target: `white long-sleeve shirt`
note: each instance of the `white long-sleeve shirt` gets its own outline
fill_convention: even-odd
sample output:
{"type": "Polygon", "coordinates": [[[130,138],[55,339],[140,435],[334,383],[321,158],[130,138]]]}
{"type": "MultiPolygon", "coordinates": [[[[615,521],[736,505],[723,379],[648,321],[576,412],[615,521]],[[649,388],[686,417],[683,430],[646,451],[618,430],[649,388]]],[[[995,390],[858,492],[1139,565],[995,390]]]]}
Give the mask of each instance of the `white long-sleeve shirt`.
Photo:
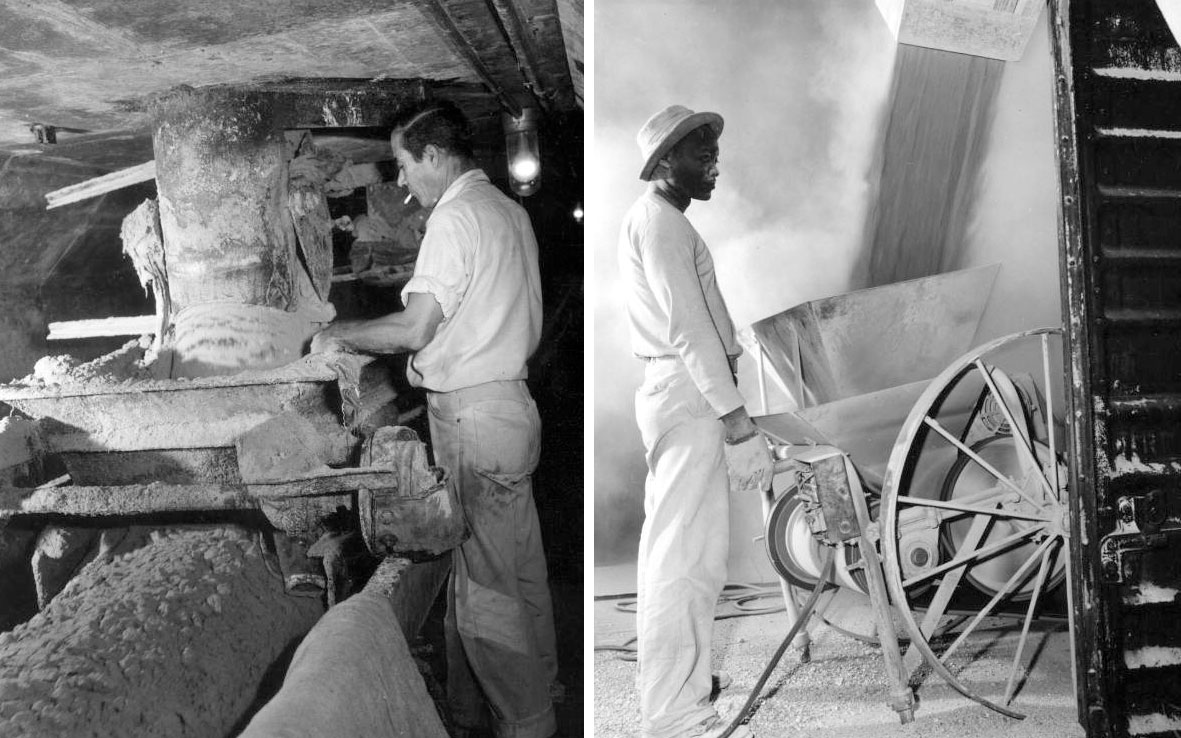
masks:
{"type": "Polygon", "coordinates": [[[742,349],[735,336],[735,329],[717,284],[712,258],[705,243],[683,213],[649,187],[628,212],[623,223],[619,247],[620,268],[626,291],[633,353],[641,357],[680,357],[700,392],[721,417],[743,405],[744,401],[734,384],[729,358],[741,355],[742,349]]]}
{"type": "Polygon", "coordinates": [[[412,292],[433,294],[444,316],[433,338],[409,359],[407,371],[410,384],[441,393],[493,381],[526,379],[526,362],[538,345],[542,324],[542,303],[537,244],[528,216],[522,207],[493,186],[484,172],[475,168],[459,176],[441,196],[427,222],[414,273],[402,290],[403,301],[412,292]]]}

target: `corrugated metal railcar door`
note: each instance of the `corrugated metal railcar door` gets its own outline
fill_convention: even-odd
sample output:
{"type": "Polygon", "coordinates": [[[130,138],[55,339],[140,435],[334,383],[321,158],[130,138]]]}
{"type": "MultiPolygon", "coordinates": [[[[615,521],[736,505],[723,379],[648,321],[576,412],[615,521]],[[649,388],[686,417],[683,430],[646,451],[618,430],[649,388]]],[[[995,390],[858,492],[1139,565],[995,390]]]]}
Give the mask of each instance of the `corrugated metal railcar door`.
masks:
{"type": "Polygon", "coordinates": [[[1175,736],[1181,729],[1181,488],[1181,54],[1154,0],[1055,0],[1051,4],[1056,56],[1056,96],[1063,206],[1062,267],[1072,385],[1072,551],[1080,716],[1090,736],[1175,736]]]}

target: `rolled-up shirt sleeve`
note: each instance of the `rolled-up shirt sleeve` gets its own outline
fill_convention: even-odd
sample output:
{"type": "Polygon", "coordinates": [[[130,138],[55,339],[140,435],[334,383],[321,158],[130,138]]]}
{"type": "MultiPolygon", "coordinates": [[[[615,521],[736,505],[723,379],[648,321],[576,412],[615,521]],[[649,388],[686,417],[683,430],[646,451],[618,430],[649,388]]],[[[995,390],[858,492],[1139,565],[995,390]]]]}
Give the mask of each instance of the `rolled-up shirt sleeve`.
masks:
{"type": "Polygon", "coordinates": [[[667,340],[681,358],[698,389],[720,417],[745,404],[735,385],[724,343],[710,313],[697,269],[696,254],[691,246],[695,239],[691,232],[678,233],[662,229],[647,229],[640,238],[639,249],[645,275],[655,300],[669,317],[667,340]]]}
{"type": "Polygon", "coordinates": [[[404,305],[410,293],[427,293],[433,295],[440,306],[445,320],[451,317],[462,300],[471,279],[471,256],[465,250],[477,241],[470,232],[473,225],[452,208],[444,212],[438,211],[432,215],[415,263],[413,275],[403,288],[401,294],[404,305]]]}

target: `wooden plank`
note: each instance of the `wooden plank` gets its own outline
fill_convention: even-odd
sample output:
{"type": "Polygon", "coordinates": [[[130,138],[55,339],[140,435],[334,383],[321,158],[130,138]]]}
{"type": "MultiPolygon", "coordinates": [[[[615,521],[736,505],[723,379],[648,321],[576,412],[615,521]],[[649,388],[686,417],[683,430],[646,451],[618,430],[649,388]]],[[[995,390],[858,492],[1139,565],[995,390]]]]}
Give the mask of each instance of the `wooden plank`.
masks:
{"type": "Polygon", "coordinates": [[[119,336],[136,336],[155,333],[157,329],[157,318],[152,314],[142,316],[121,316],[93,319],[53,322],[49,323],[47,340],[70,340],[82,338],[119,336]]]}
{"type": "Polygon", "coordinates": [[[361,489],[379,489],[398,488],[398,470],[370,468],[330,470],[319,475],[297,479],[237,484],[183,484],[155,483],[118,486],[70,486],[30,488],[0,486],[0,518],[16,514],[60,514],[86,516],[130,515],[166,512],[249,509],[257,507],[260,498],[267,499],[317,496],[345,493],[361,489]]]}
{"type": "Polygon", "coordinates": [[[47,209],[53,209],[68,204],[80,201],[136,184],[154,179],[156,175],[155,161],[154,160],[114,172],[70,186],[46,193],[47,209]]]}

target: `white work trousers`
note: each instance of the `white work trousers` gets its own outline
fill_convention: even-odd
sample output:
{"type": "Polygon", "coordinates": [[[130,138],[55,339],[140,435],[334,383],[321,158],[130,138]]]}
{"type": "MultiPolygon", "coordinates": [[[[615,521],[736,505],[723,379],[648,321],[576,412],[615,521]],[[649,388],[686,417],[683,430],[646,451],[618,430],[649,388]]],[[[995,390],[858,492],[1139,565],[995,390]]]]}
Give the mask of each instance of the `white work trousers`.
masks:
{"type": "Polygon", "coordinates": [[[729,540],[729,488],[724,455],[724,426],[678,359],[661,359],[647,363],[644,382],[636,394],[636,412],[648,464],[645,494],[645,516],[639,548],[637,624],[641,734],[645,738],[672,738],[716,714],[709,700],[711,688],[711,644],[716,600],[725,582],[729,540]]]}
{"type": "Polygon", "coordinates": [[[557,730],[549,690],[557,675],[556,646],[551,598],[537,512],[532,495],[531,476],[539,460],[540,424],[536,406],[523,381],[492,382],[447,393],[428,393],[429,420],[436,463],[449,469],[455,481],[472,536],[454,553],[445,623],[448,663],[448,700],[454,722],[461,727],[478,727],[486,707],[491,709],[492,727],[497,738],[547,738],[557,730]]]}

